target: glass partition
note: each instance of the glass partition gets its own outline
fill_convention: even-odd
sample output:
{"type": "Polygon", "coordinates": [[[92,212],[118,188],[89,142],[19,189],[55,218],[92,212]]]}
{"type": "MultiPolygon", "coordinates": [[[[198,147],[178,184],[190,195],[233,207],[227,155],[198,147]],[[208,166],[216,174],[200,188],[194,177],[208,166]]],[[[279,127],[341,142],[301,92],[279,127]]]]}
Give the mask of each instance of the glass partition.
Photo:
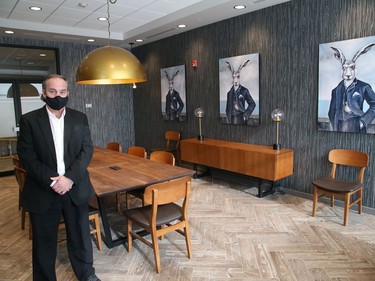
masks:
{"type": "Polygon", "coordinates": [[[13,171],[13,166],[11,156],[16,154],[17,137],[18,129],[18,122],[21,115],[38,108],[44,105],[40,98],[42,91],[42,81],[44,76],[51,73],[59,73],[58,50],[49,48],[41,48],[7,45],[0,45],[0,118],[1,122],[0,129],[0,175],[6,174],[13,171]]]}

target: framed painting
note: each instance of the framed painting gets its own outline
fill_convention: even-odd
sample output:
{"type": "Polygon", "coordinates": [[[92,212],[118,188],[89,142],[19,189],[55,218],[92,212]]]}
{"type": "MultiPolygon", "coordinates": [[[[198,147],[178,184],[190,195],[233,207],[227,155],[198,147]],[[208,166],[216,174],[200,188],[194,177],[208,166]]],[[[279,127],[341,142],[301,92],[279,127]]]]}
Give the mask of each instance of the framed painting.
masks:
{"type": "Polygon", "coordinates": [[[226,124],[259,126],[260,122],[259,105],[259,53],[244,55],[219,59],[220,102],[220,122],[226,124]]]}
{"type": "Polygon", "coordinates": [[[331,131],[353,133],[362,133],[375,134],[375,95],[374,91],[375,81],[375,66],[373,62],[375,61],[375,36],[362,38],[319,44],[319,78],[318,101],[318,130],[325,131],[331,131]]]}
{"type": "Polygon", "coordinates": [[[165,68],[160,69],[161,79],[161,106],[162,116],[163,120],[182,121],[186,121],[187,118],[186,113],[186,95],[185,72],[185,65],[176,66],[165,68]]]}

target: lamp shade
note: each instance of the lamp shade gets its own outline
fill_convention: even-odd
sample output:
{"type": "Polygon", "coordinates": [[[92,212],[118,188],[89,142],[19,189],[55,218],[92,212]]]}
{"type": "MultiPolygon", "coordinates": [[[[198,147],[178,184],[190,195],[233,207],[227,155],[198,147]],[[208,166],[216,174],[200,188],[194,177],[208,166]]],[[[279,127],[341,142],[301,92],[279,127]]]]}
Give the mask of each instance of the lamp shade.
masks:
{"type": "Polygon", "coordinates": [[[276,109],[272,111],[271,116],[272,120],[275,122],[279,122],[283,121],[285,114],[284,116],[284,111],[280,109],[276,109]]]}
{"type": "MultiPolygon", "coordinates": [[[[40,96],[38,89],[33,85],[28,83],[21,83],[19,84],[20,96],[23,97],[28,97],[32,96],[36,97],[40,96]]],[[[7,96],[7,98],[13,98],[14,89],[12,84],[12,86],[8,89],[7,96]]]]}
{"type": "Polygon", "coordinates": [[[122,48],[113,46],[105,46],[94,50],[87,54],[78,67],[76,73],[76,83],[81,84],[128,84],[142,82],[146,81],[146,75],[143,67],[137,58],[133,54],[122,48]]]}
{"type": "Polygon", "coordinates": [[[200,118],[204,118],[203,117],[205,113],[204,109],[202,108],[196,108],[194,113],[196,117],[200,118]]]}

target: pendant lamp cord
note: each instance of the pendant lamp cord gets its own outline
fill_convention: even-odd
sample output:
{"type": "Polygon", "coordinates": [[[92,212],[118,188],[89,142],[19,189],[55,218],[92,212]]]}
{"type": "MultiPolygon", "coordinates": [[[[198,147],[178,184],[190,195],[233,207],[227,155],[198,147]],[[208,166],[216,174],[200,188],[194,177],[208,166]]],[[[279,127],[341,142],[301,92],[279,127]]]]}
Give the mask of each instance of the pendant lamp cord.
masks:
{"type": "Polygon", "coordinates": [[[108,4],[112,3],[110,4],[114,4],[118,1],[116,0],[107,0],[107,14],[108,30],[108,36],[109,44],[108,44],[110,47],[111,43],[111,36],[110,25],[111,27],[110,18],[110,7],[109,9],[110,5],[108,4]]]}

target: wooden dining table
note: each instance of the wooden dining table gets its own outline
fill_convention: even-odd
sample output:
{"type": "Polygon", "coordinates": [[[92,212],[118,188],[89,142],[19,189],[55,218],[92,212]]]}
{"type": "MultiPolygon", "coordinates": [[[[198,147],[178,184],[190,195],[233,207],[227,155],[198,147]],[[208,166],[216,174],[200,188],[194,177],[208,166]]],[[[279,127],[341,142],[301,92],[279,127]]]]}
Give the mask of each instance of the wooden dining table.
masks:
{"type": "Polygon", "coordinates": [[[89,174],[97,197],[103,226],[104,234],[103,240],[109,249],[114,247],[126,243],[126,237],[118,235],[114,240],[111,233],[111,228],[108,217],[108,207],[105,199],[120,192],[144,188],[150,185],[186,176],[193,176],[196,171],[186,168],[160,163],[144,158],[134,156],[124,153],[114,151],[99,147],[95,147],[92,159],[88,167],[89,174]]]}

